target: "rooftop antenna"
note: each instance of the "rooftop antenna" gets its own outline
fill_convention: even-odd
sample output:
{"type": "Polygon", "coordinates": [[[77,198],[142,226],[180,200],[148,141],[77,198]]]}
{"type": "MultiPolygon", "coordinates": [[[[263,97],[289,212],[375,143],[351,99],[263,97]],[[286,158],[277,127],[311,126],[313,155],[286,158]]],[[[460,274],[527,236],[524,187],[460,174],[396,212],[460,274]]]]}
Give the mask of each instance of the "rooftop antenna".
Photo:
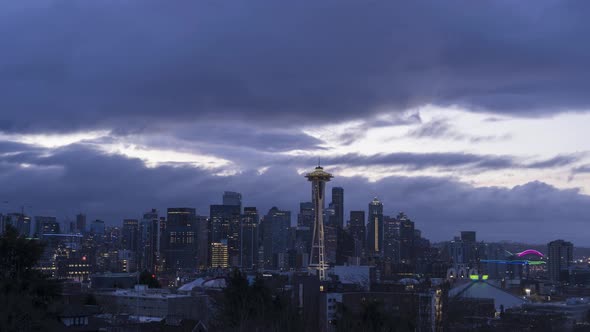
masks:
{"type": "Polygon", "coordinates": [[[318,157],[318,167],[321,167],[321,157],[318,157]]]}

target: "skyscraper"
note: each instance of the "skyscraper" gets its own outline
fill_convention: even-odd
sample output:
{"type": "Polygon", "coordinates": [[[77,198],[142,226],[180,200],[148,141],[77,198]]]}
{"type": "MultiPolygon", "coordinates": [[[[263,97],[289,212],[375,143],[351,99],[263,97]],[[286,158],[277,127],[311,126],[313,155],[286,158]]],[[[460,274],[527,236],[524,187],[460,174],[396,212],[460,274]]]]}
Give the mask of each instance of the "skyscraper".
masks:
{"type": "Polygon", "coordinates": [[[192,270],[197,268],[197,233],[196,212],[194,208],[167,208],[166,238],[165,243],[166,247],[165,252],[166,265],[167,269],[175,269],[192,270]]]}
{"type": "Polygon", "coordinates": [[[248,269],[253,269],[257,266],[258,260],[259,237],[258,233],[259,223],[259,215],[257,209],[254,207],[245,207],[244,212],[241,218],[241,230],[239,238],[240,240],[240,267],[248,269]]]}
{"type": "Polygon", "coordinates": [[[334,226],[341,228],[344,228],[344,193],[343,188],[339,187],[332,187],[332,200],[331,205],[334,210],[334,216],[333,218],[334,222],[334,226]]]}
{"type": "Polygon", "coordinates": [[[222,202],[224,206],[225,205],[239,206],[241,210],[242,202],[242,197],[241,193],[228,191],[224,191],[222,202]]]}
{"type": "Polygon", "coordinates": [[[399,213],[396,218],[399,223],[400,252],[400,260],[402,264],[412,265],[414,262],[414,253],[415,227],[414,223],[403,213],[399,213]]]}
{"type": "Polygon", "coordinates": [[[354,242],[354,256],[360,258],[364,256],[364,250],[366,246],[366,240],[365,217],[365,211],[350,211],[350,218],[348,226],[348,231],[352,238],[354,242]]]}
{"type": "Polygon", "coordinates": [[[563,275],[572,264],[573,260],[573,245],[571,242],[567,242],[563,240],[556,240],[548,243],[548,268],[549,272],[550,280],[557,282],[565,281],[565,277],[563,275]]]}
{"type": "Polygon", "coordinates": [[[240,257],[240,243],[239,241],[241,209],[239,205],[210,205],[210,219],[211,241],[213,243],[219,243],[223,240],[227,240],[228,260],[229,258],[228,264],[231,266],[238,266],[240,257]]]}
{"type": "Polygon", "coordinates": [[[40,216],[35,216],[35,232],[34,236],[37,237],[42,238],[44,234],[56,234],[60,233],[60,225],[58,222],[56,217],[40,216]]]}
{"type": "Polygon", "coordinates": [[[297,222],[297,226],[302,227],[306,227],[313,228],[314,220],[314,210],[313,203],[311,202],[301,202],[300,205],[300,210],[298,216],[297,222]]]}
{"type": "Polygon", "coordinates": [[[141,261],[140,266],[142,270],[147,270],[151,272],[157,272],[160,266],[161,254],[161,242],[160,221],[157,209],[152,209],[151,211],[144,213],[140,224],[141,248],[141,261]]]}
{"type": "MultiPolygon", "coordinates": [[[[311,250],[312,237],[312,233],[314,221],[314,210],[312,202],[300,202],[300,210],[297,216],[297,225],[295,242],[294,246],[296,251],[299,255],[305,255],[305,257],[308,257],[311,250]]],[[[306,266],[309,262],[309,257],[306,262],[301,264],[306,266]]]]}
{"type": "Polygon", "coordinates": [[[377,256],[381,255],[383,246],[383,204],[376,197],[368,204],[368,211],[367,236],[367,254],[373,256],[377,256]]]}
{"type": "Polygon", "coordinates": [[[104,235],[105,233],[105,222],[97,219],[97,220],[92,221],[90,227],[90,231],[95,234],[100,235],[104,235]]]}
{"type": "Polygon", "coordinates": [[[312,236],[312,246],[310,256],[310,262],[309,266],[311,270],[316,270],[321,282],[326,279],[326,271],[327,267],[325,254],[324,233],[324,220],[323,222],[325,195],[325,184],[333,178],[331,174],[324,171],[322,167],[318,165],[313,172],[309,173],[305,176],[312,184],[312,202],[314,206],[314,226],[312,236]]]}
{"type": "Polygon", "coordinates": [[[264,249],[264,257],[265,267],[270,268],[282,268],[286,266],[281,266],[281,262],[284,262],[284,257],[287,253],[289,237],[289,231],[291,219],[291,212],[280,210],[276,207],[274,207],[269,210],[263,221],[264,235],[263,243],[264,249]]]}
{"type": "Polygon", "coordinates": [[[76,216],[76,228],[77,232],[81,233],[85,233],[86,231],[86,215],[81,213],[76,216]]]}
{"type": "Polygon", "coordinates": [[[384,216],[383,219],[383,257],[386,262],[390,262],[397,265],[400,261],[400,221],[394,217],[384,216]]]}
{"type": "Polygon", "coordinates": [[[122,234],[122,243],[123,249],[131,250],[132,251],[137,252],[139,245],[139,221],[136,219],[123,219],[122,234]]]}
{"type": "Polygon", "coordinates": [[[196,215],[195,220],[196,228],[195,226],[197,246],[197,266],[201,269],[206,269],[209,265],[209,253],[210,247],[209,218],[205,216],[196,215]]]}
{"type": "Polygon", "coordinates": [[[228,268],[228,250],[227,241],[228,240],[224,239],[219,242],[215,242],[211,243],[211,267],[218,268],[228,268]]]}

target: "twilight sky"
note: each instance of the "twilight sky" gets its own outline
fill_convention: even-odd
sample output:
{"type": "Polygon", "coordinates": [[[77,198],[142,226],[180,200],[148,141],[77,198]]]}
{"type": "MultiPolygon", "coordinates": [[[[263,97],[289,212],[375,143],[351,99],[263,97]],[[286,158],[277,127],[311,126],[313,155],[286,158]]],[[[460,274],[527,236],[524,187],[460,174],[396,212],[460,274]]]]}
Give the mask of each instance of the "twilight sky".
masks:
{"type": "Polygon", "coordinates": [[[542,243],[561,237],[580,245],[590,246],[590,53],[589,1],[540,0],[535,2],[489,1],[285,0],[188,1],[117,0],[85,1],[38,0],[0,2],[0,189],[0,212],[19,210],[22,205],[32,215],[54,215],[65,221],[82,210],[91,219],[102,219],[114,225],[154,207],[189,206],[208,215],[208,205],[220,203],[223,190],[240,191],[246,205],[256,205],[263,214],[273,205],[296,212],[300,201],[310,200],[310,187],[302,175],[316,165],[319,156],[325,168],[336,176],[331,184],[344,187],[346,210],[365,209],[375,195],[384,202],[386,214],[408,213],[426,238],[436,241],[449,239],[462,230],[477,230],[479,239],[524,241],[542,243]]]}

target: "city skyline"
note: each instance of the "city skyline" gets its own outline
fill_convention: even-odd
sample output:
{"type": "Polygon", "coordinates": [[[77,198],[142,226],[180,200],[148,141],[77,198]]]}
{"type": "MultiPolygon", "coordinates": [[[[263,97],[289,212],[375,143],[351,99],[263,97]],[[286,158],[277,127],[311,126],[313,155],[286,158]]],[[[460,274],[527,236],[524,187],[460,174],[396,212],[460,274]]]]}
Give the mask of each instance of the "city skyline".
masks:
{"type": "Polygon", "coordinates": [[[586,93],[589,50],[580,40],[590,28],[582,14],[588,9],[586,3],[536,2],[534,7],[524,3],[442,3],[338,2],[338,10],[309,1],[278,4],[256,0],[231,6],[197,2],[166,6],[156,1],[130,1],[113,3],[46,0],[34,3],[10,2],[0,3],[0,32],[19,31],[18,39],[11,33],[0,34],[4,52],[0,62],[0,187],[1,213],[20,211],[22,207],[32,215],[74,219],[79,211],[114,226],[126,218],[138,218],[147,210],[187,205],[206,215],[209,205],[220,203],[219,194],[230,189],[243,193],[245,206],[255,206],[264,213],[273,206],[295,212],[300,202],[308,201],[306,183],[300,179],[320,155],[323,166],[337,177],[331,185],[345,189],[345,217],[352,210],[366,210],[366,204],[377,195],[389,216],[404,211],[418,223],[425,237],[437,241],[451,238],[458,230],[473,229],[490,241],[506,240],[545,243],[559,237],[589,247],[586,231],[590,214],[590,144],[586,127],[590,120],[590,99],[586,93]],[[129,17],[134,17],[134,29],[129,29],[129,17]]]}

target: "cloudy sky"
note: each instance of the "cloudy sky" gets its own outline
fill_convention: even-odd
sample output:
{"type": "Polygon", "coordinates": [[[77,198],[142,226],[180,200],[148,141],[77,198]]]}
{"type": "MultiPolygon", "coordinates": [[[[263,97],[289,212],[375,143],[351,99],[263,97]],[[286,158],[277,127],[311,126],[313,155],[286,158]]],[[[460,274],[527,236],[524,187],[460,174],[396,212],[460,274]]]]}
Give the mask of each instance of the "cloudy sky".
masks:
{"type": "Polygon", "coordinates": [[[364,209],[375,195],[383,201],[387,215],[405,211],[430,240],[447,240],[462,230],[477,230],[479,239],[545,242],[561,237],[580,245],[590,246],[590,52],[589,1],[542,0],[533,2],[497,1],[447,1],[325,0],[319,1],[245,0],[185,1],[117,0],[83,1],[0,1],[0,202],[0,213],[24,208],[33,215],[55,215],[65,221],[81,211],[114,225],[154,207],[190,206],[207,215],[209,204],[219,203],[224,189],[242,192],[245,205],[255,205],[264,213],[273,205],[295,211],[300,201],[310,200],[309,185],[301,175],[316,166],[318,156],[335,178],[331,184],[344,187],[346,210],[364,209]]]}

